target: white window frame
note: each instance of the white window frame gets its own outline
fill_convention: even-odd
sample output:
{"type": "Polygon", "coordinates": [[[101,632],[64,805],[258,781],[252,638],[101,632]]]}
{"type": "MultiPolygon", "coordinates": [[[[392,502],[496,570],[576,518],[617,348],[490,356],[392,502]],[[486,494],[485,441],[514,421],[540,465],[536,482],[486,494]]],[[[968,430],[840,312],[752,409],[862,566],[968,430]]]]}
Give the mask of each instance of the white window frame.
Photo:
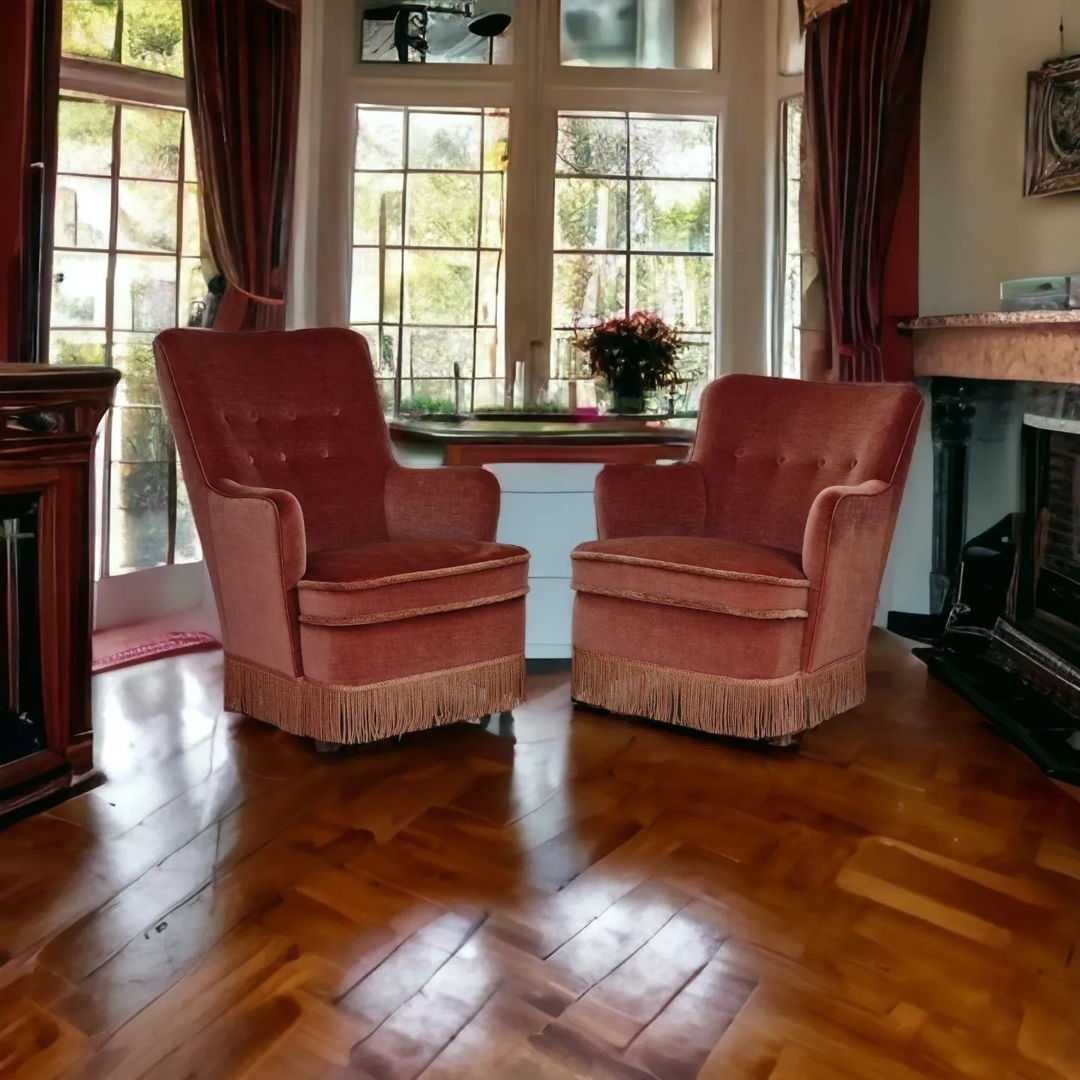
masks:
{"type": "MultiPolygon", "coordinates": [[[[557,119],[559,111],[609,111],[715,117],[722,133],[732,77],[722,74],[723,10],[719,0],[709,0],[716,36],[714,70],[637,69],[564,66],[559,63],[559,0],[519,0],[514,18],[513,61],[506,65],[434,64],[359,63],[354,0],[325,0],[306,15],[309,45],[305,59],[313,87],[302,114],[321,123],[305,148],[310,163],[301,170],[300,191],[318,192],[318,211],[297,229],[315,229],[320,240],[314,244],[305,239],[306,259],[295,271],[291,325],[349,325],[353,130],[356,105],[462,106],[510,109],[510,141],[506,225],[506,370],[524,362],[526,401],[536,401],[550,369],[557,119]],[[342,47],[342,25],[352,28],[349,53],[342,47]]],[[[724,142],[718,154],[713,324],[715,374],[723,369],[726,314],[723,292],[725,251],[739,241],[729,235],[724,217],[724,142]]],[[[744,4],[760,5],[761,0],[740,0],[744,4]]]]}

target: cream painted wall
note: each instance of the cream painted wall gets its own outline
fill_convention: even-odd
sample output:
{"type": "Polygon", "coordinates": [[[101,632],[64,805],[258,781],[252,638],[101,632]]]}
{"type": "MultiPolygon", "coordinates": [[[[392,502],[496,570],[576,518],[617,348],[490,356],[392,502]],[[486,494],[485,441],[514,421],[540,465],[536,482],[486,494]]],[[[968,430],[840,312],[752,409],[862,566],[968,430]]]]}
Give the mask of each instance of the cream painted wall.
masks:
{"type": "Polygon", "coordinates": [[[1066,53],[1080,52],[1080,0],[933,0],[923,88],[921,140],[920,310],[925,315],[997,309],[1001,280],[1080,270],[1080,193],[1032,199],[1023,198],[1026,73],[1062,52],[1058,24],[1064,11],[1066,53]]]}

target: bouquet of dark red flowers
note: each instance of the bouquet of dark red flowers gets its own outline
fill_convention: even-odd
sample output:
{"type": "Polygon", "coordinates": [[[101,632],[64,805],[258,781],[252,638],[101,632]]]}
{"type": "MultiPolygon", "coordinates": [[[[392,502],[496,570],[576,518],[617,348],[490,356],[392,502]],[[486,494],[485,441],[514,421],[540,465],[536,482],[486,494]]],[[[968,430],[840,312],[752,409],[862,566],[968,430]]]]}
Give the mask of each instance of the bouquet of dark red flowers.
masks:
{"type": "Polygon", "coordinates": [[[656,313],[639,311],[630,315],[615,317],[588,329],[576,329],[573,348],[587,356],[586,369],[590,375],[603,378],[613,395],[617,411],[643,411],[645,394],[675,384],[678,380],[677,360],[684,343],[679,332],[666,324],[656,313]]]}

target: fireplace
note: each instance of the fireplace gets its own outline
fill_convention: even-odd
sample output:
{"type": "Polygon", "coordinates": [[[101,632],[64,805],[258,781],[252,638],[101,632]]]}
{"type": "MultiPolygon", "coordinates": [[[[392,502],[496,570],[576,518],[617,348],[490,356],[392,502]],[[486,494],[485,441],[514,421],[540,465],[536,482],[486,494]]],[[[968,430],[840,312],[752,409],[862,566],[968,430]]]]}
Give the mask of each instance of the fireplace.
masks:
{"type": "Polygon", "coordinates": [[[1016,611],[1017,620],[1073,664],[1080,667],[1080,421],[1027,414],[1024,423],[1025,471],[1025,539],[1019,565],[1016,611]]]}
{"type": "Polygon", "coordinates": [[[90,710],[90,645],[92,584],[91,507],[93,445],[98,424],[110,405],[119,372],[108,368],[0,364],[0,816],[24,812],[46,798],[58,797],[78,781],[92,779],[92,730],[90,710]]]}
{"type": "Polygon", "coordinates": [[[915,339],[915,368],[932,400],[934,465],[932,615],[890,614],[890,628],[931,645],[915,651],[936,675],[974,703],[998,732],[1025,751],[1052,777],[1080,785],[1080,383],[1080,312],[1013,312],[921,318],[907,324],[915,339]]]}
{"type": "Polygon", "coordinates": [[[40,498],[37,494],[0,494],[0,606],[4,610],[0,627],[0,655],[4,658],[0,670],[0,765],[46,749],[40,647],[40,615],[38,607],[38,510],[40,498]]]}

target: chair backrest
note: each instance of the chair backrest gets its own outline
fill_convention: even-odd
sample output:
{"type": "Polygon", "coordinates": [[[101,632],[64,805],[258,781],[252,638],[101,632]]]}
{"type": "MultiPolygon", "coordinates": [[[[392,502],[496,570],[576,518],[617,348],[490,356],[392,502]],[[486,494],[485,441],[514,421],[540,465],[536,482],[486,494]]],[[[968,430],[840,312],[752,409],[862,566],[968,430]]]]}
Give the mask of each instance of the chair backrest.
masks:
{"type": "Polygon", "coordinates": [[[245,485],[290,490],[302,507],[309,551],[386,538],[384,488],[391,450],[366,341],[356,333],[342,329],[234,333],[197,329],[172,329],[159,334],[154,344],[162,399],[171,422],[197,525],[205,547],[209,534],[206,510],[207,493],[226,478],[245,485]]]}
{"type": "Polygon", "coordinates": [[[899,384],[831,384],[749,375],[729,375],[710,384],[703,393],[696,441],[692,456],[705,470],[708,502],[706,534],[800,551],[810,506],[821,489],[836,485],[855,485],[874,478],[903,488],[922,409],[922,395],[914,386],[899,384]]]}

